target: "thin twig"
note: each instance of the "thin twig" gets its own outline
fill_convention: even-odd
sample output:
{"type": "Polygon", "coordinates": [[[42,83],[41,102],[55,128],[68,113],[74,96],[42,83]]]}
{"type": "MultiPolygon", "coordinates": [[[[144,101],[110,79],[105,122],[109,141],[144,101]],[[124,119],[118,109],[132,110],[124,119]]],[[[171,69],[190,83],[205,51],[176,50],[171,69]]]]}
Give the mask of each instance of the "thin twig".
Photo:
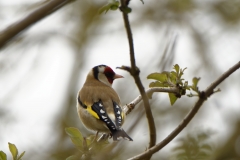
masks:
{"type": "Polygon", "coordinates": [[[130,160],[144,159],[150,155],[151,155],[163,148],[165,146],[177,136],[187,125],[189,123],[200,108],[206,99],[211,96],[214,92],[214,89],[224,80],[230,75],[238,69],[240,68],[240,61],[223,74],[215,81],[204,91],[202,91],[199,97],[199,99],[196,103],[193,108],[187,115],[183,120],[178,126],[178,127],[171,132],[168,136],[159,143],[153,147],[140,154],[129,159],[130,160]]]}
{"type": "MultiPolygon", "coordinates": [[[[124,12],[122,12],[124,21],[125,27],[127,34],[129,45],[130,50],[130,54],[131,68],[130,73],[133,77],[143,99],[144,107],[145,107],[146,115],[148,122],[150,138],[149,144],[149,148],[150,148],[156,144],[156,131],[154,119],[152,113],[148,99],[143,86],[140,79],[139,74],[140,71],[139,70],[136,66],[134,51],[134,47],[132,34],[128,16],[128,14],[124,12]]],[[[121,7],[127,7],[126,1],[122,0],[121,1],[121,7]]]]}
{"type": "Polygon", "coordinates": [[[51,0],[44,5],[40,7],[22,19],[12,24],[0,32],[0,49],[2,48],[11,40],[16,36],[29,27],[35,23],[46,17],[48,15],[52,13],[62,7],[68,3],[74,1],[72,0],[51,0]]]}

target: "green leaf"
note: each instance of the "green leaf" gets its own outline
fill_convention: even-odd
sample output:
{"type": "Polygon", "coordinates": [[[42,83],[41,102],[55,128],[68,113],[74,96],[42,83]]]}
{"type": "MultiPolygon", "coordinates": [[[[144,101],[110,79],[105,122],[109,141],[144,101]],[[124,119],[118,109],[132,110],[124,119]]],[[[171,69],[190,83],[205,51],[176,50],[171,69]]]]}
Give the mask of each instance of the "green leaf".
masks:
{"type": "Polygon", "coordinates": [[[78,129],[73,127],[68,127],[70,128],[65,128],[66,133],[68,134],[71,139],[71,140],[76,147],[80,150],[83,151],[83,137],[81,133],[78,129]]]}
{"type": "Polygon", "coordinates": [[[24,156],[25,152],[26,151],[22,152],[18,158],[16,159],[18,160],[22,160],[20,159],[24,156]]]}
{"type": "Polygon", "coordinates": [[[65,128],[66,133],[72,138],[73,137],[78,137],[82,139],[83,140],[82,134],[81,133],[78,129],[73,127],[68,127],[70,128],[65,128]]]}
{"type": "Polygon", "coordinates": [[[2,151],[0,151],[0,160],[7,160],[7,158],[6,154],[2,151]]]}
{"type": "Polygon", "coordinates": [[[194,77],[192,81],[193,81],[193,85],[196,86],[197,86],[198,82],[199,82],[200,78],[194,77]]]}
{"type": "Polygon", "coordinates": [[[151,73],[153,74],[149,74],[147,77],[147,79],[153,79],[161,82],[165,82],[167,79],[167,78],[166,74],[162,73],[151,73]]]}
{"type": "Polygon", "coordinates": [[[117,5],[111,5],[110,9],[112,10],[116,10],[120,7],[117,5]]]}
{"type": "Polygon", "coordinates": [[[91,135],[87,137],[86,140],[87,145],[88,143],[89,148],[91,148],[91,153],[94,154],[101,152],[102,149],[103,151],[103,147],[104,148],[109,144],[108,139],[102,140],[98,142],[96,140],[96,135],[91,135]]]}
{"type": "Polygon", "coordinates": [[[78,156],[74,155],[70,156],[67,158],[65,159],[68,160],[79,160],[78,156]]]}
{"type": "Polygon", "coordinates": [[[177,76],[178,76],[176,72],[172,71],[171,71],[169,75],[169,77],[172,83],[176,84],[178,80],[177,76]]]}
{"type": "Polygon", "coordinates": [[[108,4],[102,7],[98,10],[98,14],[101,14],[105,11],[106,14],[110,8],[110,6],[108,4]]]}
{"type": "Polygon", "coordinates": [[[175,72],[176,70],[177,75],[179,75],[179,70],[180,68],[178,64],[175,64],[174,66],[175,72]]]}
{"type": "Polygon", "coordinates": [[[112,0],[111,2],[105,5],[101,8],[99,9],[98,13],[101,14],[104,12],[107,13],[109,9],[110,10],[117,10],[119,7],[119,1],[112,0]]]}
{"type": "Polygon", "coordinates": [[[17,160],[18,151],[15,145],[10,143],[8,143],[9,145],[9,149],[12,155],[13,159],[13,160],[17,160]]]}
{"type": "Polygon", "coordinates": [[[173,93],[169,93],[169,97],[171,105],[172,105],[176,102],[177,98],[173,93]]]}
{"type": "Polygon", "coordinates": [[[183,71],[181,68],[180,71],[179,78],[181,78],[184,73],[184,72],[187,68],[188,67],[184,68],[183,71]]]}
{"type": "Polygon", "coordinates": [[[86,142],[87,146],[88,146],[93,143],[93,142],[96,137],[96,135],[90,135],[86,138],[86,142]]]}
{"type": "Polygon", "coordinates": [[[192,85],[192,89],[197,92],[198,92],[198,87],[197,86],[200,79],[201,78],[194,77],[192,80],[193,84],[192,85]]]}
{"type": "Polygon", "coordinates": [[[149,85],[150,88],[155,87],[165,87],[169,86],[165,83],[162,83],[158,81],[154,81],[156,82],[151,82],[149,85]]]}
{"type": "Polygon", "coordinates": [[[177,78],[177,72],[173,71],[169,72],[171,73],[170,76],[174,78],[177,78]]]}

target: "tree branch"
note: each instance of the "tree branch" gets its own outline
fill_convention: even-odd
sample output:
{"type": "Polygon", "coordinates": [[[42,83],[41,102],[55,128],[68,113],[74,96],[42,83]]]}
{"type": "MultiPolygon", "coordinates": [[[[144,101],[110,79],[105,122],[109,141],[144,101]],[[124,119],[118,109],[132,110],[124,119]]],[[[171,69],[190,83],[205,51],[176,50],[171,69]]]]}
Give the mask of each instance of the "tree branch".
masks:
{"type": "MultiPolygon", "coordinates": [[[[143,99],[144,107],[145,107],[146,115],[148,122],[149,130],[150,134],[150,138],[149,147],[150,148],[156,144],[156,131],[154,119],[152,113],[148,99],[148,98],[145,92],[144,88],[142,84],[139,76],[139,72],[140,72],[136,65],[134,51],[134,47],[132,34],[130,25],[128,17],[128,14],[124,12],[122,12],[124,22],[129,44],[130,51],[130,55],[131,67],[129,70],[130,73],[133,77],[143,99]]],[[[129,1],[121,0],[121,5],[120,9],[123,7],[127,7],[129,1]]],[[[151,157],[150,155],[149,159],[151,157]]]]}
{"type": "Polygon", "coordinates": [[[150,155],[151,155],[163,148],[165,146],[177,136],[187,125],[192,119],[200,108],[206,99],[211,96],[214,92],[214,89],[224,80],[230,75],[238,69],[240,68],[240,61],[223,74],[215,81],[204,91],[202,91],[199,97],[199,99],[196,103],[193,108],[182,121],[178,126],[178,127],[171,132],[168,136],[159,143],[153,147],[140,154],[129,159],[130,160],[144,159],[150,155]]]}
{"type": "MultiPolygon", "coordinates": [[[[153,87],[146,90],[146,92],[147,96],[149,94],[151,94],[155,92],[163,92],[172,93],[179,94],[179,89],[176,87],[153,87]]],[[[133,101],[128,104],[124,106],[123,107],[123,111],[124,111],[126,115],[130,113],[138,103],[142,100],[142,96],[140,94],[138,97],[133,100],[133,101]]]]}
{"type": "Polygon", "coordinates": [[[214,89],[223,81],[234,72],[238,69],[240,68],[240,61],[237,63],[227,71],[224,73],[215,81],[205,90],[205,94],[207,98],[208,97],[212,94],[214,93],[214,89]]]}
{"type": "Polygon", "coordinates": [[[12,24],[2,31],[0,33],[0,49],[1,49],[11,40],[22,32],[29,27],[35,23],[46,17],[48,15],[52,13],[62,7],[68,3],[74,1],[72,0],[49,0],[46,4],[40,7],[28,15],[24,18],[12,24]]]}

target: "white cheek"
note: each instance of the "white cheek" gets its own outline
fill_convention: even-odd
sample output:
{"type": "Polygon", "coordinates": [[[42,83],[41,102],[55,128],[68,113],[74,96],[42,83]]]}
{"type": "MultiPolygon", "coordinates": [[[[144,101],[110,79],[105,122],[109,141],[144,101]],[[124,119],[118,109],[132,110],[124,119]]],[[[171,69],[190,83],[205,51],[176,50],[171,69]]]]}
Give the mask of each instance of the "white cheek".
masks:
{"type": "Polygon", "coordinates": [[[99,73],[98,76],[99,81],[100,81],[109,86],[111,86],[111,82],[110,84],[108,80],[106,77],[103,73],[99,73]]]}

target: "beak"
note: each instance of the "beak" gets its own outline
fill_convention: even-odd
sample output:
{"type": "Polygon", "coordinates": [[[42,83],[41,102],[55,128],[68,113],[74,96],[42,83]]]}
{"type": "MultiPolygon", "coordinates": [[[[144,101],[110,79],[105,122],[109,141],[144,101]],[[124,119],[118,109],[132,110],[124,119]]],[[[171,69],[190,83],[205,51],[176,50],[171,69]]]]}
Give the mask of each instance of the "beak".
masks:
{"type": "Polygon", "coordinates": [[[118,74],[115,74],[113,78],[113,79],[124,78],[124,77],[118,74]]]}

